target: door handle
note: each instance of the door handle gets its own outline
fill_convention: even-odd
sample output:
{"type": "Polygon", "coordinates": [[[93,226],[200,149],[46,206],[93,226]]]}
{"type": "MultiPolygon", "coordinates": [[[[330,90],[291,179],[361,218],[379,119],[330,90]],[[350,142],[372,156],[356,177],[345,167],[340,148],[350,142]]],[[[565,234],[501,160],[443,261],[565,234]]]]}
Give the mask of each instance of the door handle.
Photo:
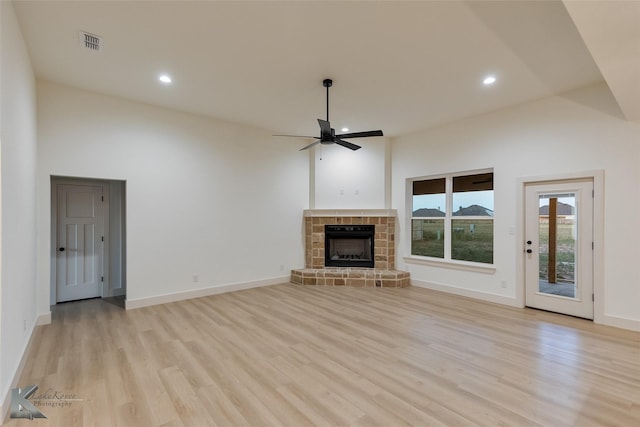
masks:
{"type": "Polygon", "coordinates": [[[532,249],[527,249],[526,252],[530,254],[533,252],[532,249]]]}
{"type": "Polygon", "coordinates": [[[528,244],[526,245],[531,245],[532,243],[531,239],[530,241],[529,239],[526,243],[528,244]]]}
{"type": "Polygon", "coordinates": [[[64,252],[65,250],[65,248],[64,247],[60,247],[59,250],[60,252],[64,252]]]}

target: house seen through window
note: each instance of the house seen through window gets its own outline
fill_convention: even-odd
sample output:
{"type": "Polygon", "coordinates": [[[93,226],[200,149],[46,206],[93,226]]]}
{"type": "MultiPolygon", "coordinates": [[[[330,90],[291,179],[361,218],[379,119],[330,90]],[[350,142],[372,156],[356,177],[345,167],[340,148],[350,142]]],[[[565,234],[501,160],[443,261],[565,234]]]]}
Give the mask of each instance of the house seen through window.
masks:
{"type": "Polygon", "coordinates": [[[493,172],[464,175],[454,174],[426,179],[416,179],[412,181],[412,201],[411,254],[421,256],[451,260],[466,261],[493,264],[493,225],[494,205],[493,172]]]}

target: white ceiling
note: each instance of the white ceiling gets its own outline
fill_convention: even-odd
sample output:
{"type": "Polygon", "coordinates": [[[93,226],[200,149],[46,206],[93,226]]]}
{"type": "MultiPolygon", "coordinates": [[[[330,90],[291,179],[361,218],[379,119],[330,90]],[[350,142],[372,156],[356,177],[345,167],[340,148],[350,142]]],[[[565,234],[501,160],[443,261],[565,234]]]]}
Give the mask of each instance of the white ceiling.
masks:
{"type": "MultiPolygon", "coordinates": [[[[321,80],[332,77],[330,120],[334,128],[347,126],[353,131],[383,129],[387,136],[396,136],[599,82],[604,78],[563,3],[556,1],[447,1],[401,2],[255,1],[15,1],[15,8],[38,78],[98,92],[264,128],[277,133],[318,135],[317,118],[325,118],[325,92],[321,80]],[[81,29],[103,37],[104,47],[99,53],[87,50],[78,42],[81,29]],[[161,72],[169,73],[175,82],[168,87],[156,81],[161,72]],[[491,88],[481,85],[486,74],[495,74],[499,81],[491,88]]],[[[591,20],[584,27],[597,29],[598,23],[591,20]]]]}

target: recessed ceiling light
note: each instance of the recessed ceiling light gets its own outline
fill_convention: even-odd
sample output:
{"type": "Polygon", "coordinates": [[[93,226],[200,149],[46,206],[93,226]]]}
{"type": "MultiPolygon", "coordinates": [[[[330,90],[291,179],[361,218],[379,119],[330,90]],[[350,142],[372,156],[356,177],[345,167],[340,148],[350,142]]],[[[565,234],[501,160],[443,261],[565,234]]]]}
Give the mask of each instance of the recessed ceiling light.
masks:
{"type": "Polygon", "coordinates": [[[340,130],[343,132],[346,132],[350,130],[348,129],[350,128],[344,127],[340,130]]]}
{"type": "Polygon", "coordinates": [[[495,83],[496,81],[496,77],[494,76],[488,76],[483,80],[483,84],[486,85],[491,85],[495,83]]]}
{"type": "Polygon", "coordinates": [[[169,75],[163,74],[164,75],[160,75],[158,79],[159,79],[160,82],[167,84],[171,83],[172,81],[171,77],[169,75]]]}

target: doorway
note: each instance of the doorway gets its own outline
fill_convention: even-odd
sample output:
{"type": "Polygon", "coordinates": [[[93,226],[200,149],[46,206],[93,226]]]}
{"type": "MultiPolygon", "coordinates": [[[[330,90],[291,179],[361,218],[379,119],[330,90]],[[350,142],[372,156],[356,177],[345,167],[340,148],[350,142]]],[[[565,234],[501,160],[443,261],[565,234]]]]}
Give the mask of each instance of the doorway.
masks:
{"type": "Polygon", "coordinates": [[[118,297],[122,299],[126,296],[125,253],[125,181],[122,181],[52,177],[51,182],[51,240],[52,246],[51,275],[51,305],[62,302],[99,297],[118,297]]]}
{"type": "Polygon", "coordinates": [[[594,234],[594,182],[592,178],[561,181],[553,181],[530,183],[525,183],[525,249],[524,253],[525,275],[525,306],[590,319],[594,319],[594,276],[593,272],[594,234]]]}

